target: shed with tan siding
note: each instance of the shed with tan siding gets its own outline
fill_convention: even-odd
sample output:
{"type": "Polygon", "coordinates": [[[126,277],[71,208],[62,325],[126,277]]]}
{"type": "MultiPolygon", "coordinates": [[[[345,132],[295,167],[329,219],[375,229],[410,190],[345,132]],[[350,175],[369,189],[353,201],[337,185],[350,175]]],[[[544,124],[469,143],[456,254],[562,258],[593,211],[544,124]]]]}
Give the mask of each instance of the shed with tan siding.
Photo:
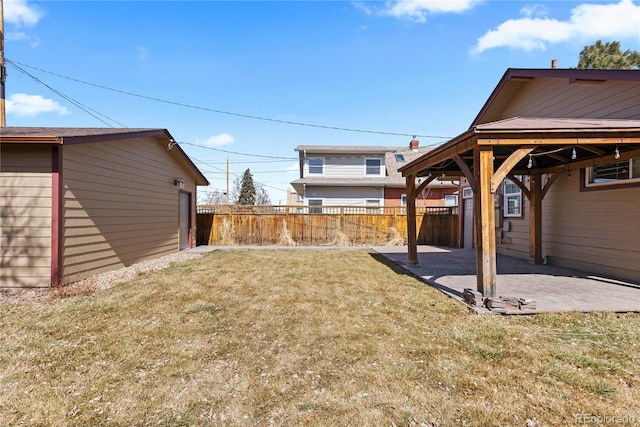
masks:
{"type": "Polygon", "coordinates": [[[197,185],[209,185],[207,180],[165,129],[37,128],[2,127],[0,131],[0,210],[0,287],[45,287],[53,284],[73,282],[94,274],[131,265],[137,262],[169,254],[195,245],[195,209],[197,185]]]}

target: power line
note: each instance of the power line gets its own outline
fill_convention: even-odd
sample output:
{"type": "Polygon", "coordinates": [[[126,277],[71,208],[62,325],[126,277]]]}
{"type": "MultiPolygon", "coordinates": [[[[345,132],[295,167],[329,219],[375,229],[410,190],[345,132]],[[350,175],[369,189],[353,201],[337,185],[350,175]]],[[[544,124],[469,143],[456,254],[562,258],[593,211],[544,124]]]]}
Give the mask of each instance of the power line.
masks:
{"type": "Polygon", "coordinates": [[[99,115],[125,128],[127,127],[119,122],[95,110],[54,88],[48,84],[31,74],[15,63],[7,59],[6,58],[6,62],[11,64],[15,69],[23,73],[32,79],[36,82],[44,86],[53,92],[74,105],[88,114],[110,127],[115,127],[98,116],[99,115]]]}
{"type": "Polygon", "coordinates": [[[205,111],[250,119],[284,124],[325,129],[341,131],[384,135],[428,138],[449,140],[451,137],[446,136],[426,135],[420,135],[413,133],[405,133],[378,131],[323,125],[318,124],[277,119],[228,111],[178,102],[135,93],[81,80],[45,70],[40,68],[21,63],[5,58],[5,61],[16,67],[19,65],[25,67],[72,81],[94,87],[130,96],[177,106],[205,111]]]}
{"type": "MultiPolygon", "coordinates": [[[[197,163],[201,163],[223,172],[224,172],[226,175],[227,171],[214,165],[204,161],[194,158],[190,156],[190,157],[193,161],[197,163]]],[[[260,186],[286,192],[288,191],[288,189],[284,189],[272,186],[256,180],[254,178],[254,182],[260,185],[260,186]]],[[[242,175],[230,172],[229,171],[229,175],[236,177],[234,178],[242,179],[242,175]]],[[[215,172],[213,173],[217,173],[219,172],[215,172]]],[[[253,177],[253,172],[252,175],[253,177]]]]}
{"type": "Polygon", "coordinates": [[[228,150],[220,149],[204,145],[186,142],[180,142],[179,140],[178,144],[184,145],[188,145],[220,152],[231,154],[263,158],[285,160],[298,160],[298,157],[286,157],[266,155],[254,154],[240,152],[228,150]]]}
{"type": "MultiPolygon", "coordinates": [[[[227,161],[231,164],[251,164],[274,163],[282,163],[286,162],[289,163],[295,158],[287,158],[284,160],[256,160],[252,161],[248,160],[233,160],[231,159],[227,161]]],[[[227,160],[202,160],[213,164],[226,164],[227,160]]]]}

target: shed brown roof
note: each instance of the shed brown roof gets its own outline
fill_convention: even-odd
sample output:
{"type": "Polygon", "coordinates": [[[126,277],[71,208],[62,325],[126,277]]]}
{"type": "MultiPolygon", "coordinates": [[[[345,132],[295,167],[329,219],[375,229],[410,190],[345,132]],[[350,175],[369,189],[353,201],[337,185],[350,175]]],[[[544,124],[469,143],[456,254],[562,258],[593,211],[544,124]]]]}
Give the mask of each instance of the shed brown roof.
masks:
{"type": "Polygon", "coordinates": [[[72,144],[91,143],[140,137],[156,137],[164,139],[169,143],[171,147],[176,149],[180,156],[196,174],[198,185],[209,185],[209,181],[177,143],[176,145],[174,139],[166,129],[154,128],[73,128],[51,127],[0,127],[0,142],[7,143],[29,143],[61,144],[63,145],[72,144]]]}

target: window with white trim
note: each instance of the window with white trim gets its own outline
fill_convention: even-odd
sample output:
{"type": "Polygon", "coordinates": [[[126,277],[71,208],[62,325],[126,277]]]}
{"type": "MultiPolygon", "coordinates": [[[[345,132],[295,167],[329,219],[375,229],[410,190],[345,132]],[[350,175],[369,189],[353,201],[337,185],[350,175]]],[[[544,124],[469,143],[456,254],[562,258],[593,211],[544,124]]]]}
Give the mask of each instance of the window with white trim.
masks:
{"type": "Polygon", "coordinates": [[[444,198],[444,206],[447,207],[453,207],[458,206],[458,196],[457,194],[453,194],[451,195],[445,195],[444,198]]]}
{"type": "Polygon", "coordinates": [[[322,158],[309,158],[308,161],[308,166],[309,174],[318,175],[322,175],[323,173],[324,159],[322,158]]]}
{"type": "Polygon", "coordinates": [[[382,173],[382,164],[381,159],[377,158],[366,158],[365,161],[365,174],[368,176],[380,176],[382,173]]]}
{"type": "Polygon", "coordinates": [[[522,216],[522,192],[520,188],[511,180],[509,178],[505,178],[504,181],[503,191],[504,211],[504,217],[518,217],[522,216]]]}
{"type": "Polygon", "coordinates": [[[401,206],[406,207],[407,205],[407,196],[406,194],[402,194],[401,197],[401,206]]]}
{"type": "Polygon", "coordinates": [[[611,185],[633,182],[640,182],[640,158],[636,158],[628,160],[590,167],[586,169],[586,186],[611,185]]]}
{"type": "Polygon", "coordinates": [[[323,200],[321,199],[308,199],[307,204],[308,202],[309,209],[309,213],[312,214],[323,214],[322,210],[323,200]]]}
{"type": "Polygon", "coordinates": [[[378,212],[378,208],[381,214],[382,213],[382,209],[380,208],[381,204],[379,199],[365,199],[365,204],[368,213],[374,212],[378,212]]]}

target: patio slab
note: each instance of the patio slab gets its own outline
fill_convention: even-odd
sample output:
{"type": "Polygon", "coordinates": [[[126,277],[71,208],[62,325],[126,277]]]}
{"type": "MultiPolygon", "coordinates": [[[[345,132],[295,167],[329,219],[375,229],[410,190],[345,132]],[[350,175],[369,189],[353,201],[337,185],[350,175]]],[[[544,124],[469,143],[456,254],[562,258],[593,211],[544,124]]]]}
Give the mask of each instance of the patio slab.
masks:
{"type": "MultiPolygon", "coordinates": [[[[546,312],[640,312],[640,284],[597,275],[582,271],[574,270],[551,265],[535,265],[524,259],[497,254],[496,296],[513,297],[536,300],[536,310],[509,309],[506,314],[524,314],[546,312]]],[[[376,246],[371,249],[450,296],[464,302],[462,294],[465,288],[476,289],[475,259],[475,250],[441,248],[430,246],[418,246],[418,266],[407,266],[407,247],[376,246]]],[[[477,313],[491,313],[488,309],[475,307],[477,313]]]]}

